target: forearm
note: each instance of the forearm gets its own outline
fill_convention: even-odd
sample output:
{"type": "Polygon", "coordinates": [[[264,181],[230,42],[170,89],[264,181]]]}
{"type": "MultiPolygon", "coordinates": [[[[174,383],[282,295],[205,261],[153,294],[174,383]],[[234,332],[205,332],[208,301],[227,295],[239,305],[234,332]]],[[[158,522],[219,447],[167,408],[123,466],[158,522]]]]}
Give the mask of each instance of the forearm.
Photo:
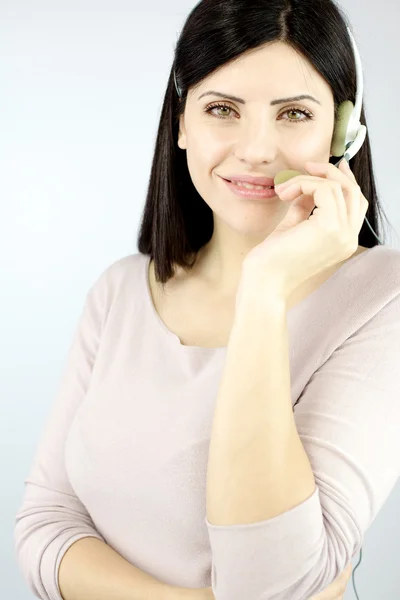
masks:
{"type": "Polygon", "coordinates": [[[289,349],[286,316],[286,303],[272,293],[269,300],[254,300],[258,295],[248,294],[238,306],[227,349],[226,360],[217,397],[210,442],[207,477],[207,517],[210,523],[217,525],[249,524],[270,519],[295,507],[311,496],[315,489],[315,481],[308,458],[296,429],[291,400],[289,349]]]}
{"type": "Polygon", "coordinates": [[[62,596],[65,600],[176,600],[187,597],[181,594],[185,589],[167,585],[134,566],[126,560],[108,545],[97,538],[87,537],[79,540],[70,547],[61,561],[59,572],[59,583],[62,596]]]}

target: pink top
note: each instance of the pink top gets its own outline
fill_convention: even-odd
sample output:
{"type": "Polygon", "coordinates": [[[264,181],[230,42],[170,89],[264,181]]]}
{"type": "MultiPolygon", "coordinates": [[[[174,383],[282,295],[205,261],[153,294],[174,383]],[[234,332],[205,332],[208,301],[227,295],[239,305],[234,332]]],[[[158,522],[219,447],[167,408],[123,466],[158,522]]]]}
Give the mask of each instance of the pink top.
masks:
{"type": "Polygon", "coordinates": [[[365,534],[397,482],[400,472],[400,251],[384,246],[376,246],[349,260],[315,291],[288,312],[292,400],[297,428],[311,463],[318,489],[299,506],[267,521],[246,525],[214,526],[206,519],[206,473],[212,420],[226,349],[186,346],[163,324],[152,302],[148,281],[149,256],[138,253],[119,259],[102,272],[88,292],[67,359],[56,398],[25,485],[24,499],[16,517],[15,536],[19,564],[28,586],[42,600],[62,600],[58,584],[58,570],[62,557],[74,541],[90,535],[101,539],[138,568],[171,585],[195,588],[212,586],[216,600],[288,600],[309,598],[336,578],[362,546],[365,534]]]}

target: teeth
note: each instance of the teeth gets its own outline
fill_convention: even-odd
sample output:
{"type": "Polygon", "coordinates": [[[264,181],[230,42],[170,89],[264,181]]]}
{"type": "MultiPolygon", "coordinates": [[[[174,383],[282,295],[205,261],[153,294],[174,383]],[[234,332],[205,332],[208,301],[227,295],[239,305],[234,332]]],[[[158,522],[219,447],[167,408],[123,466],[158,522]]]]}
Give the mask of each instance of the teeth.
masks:
{"type": "Polygon", "coordinates": [[[232,181],[235,185],[249,189],[257,189],[261,190],[266,189],[272,189],[273,186],[269,186],[255,185],[247,183],[241,182],[236,182],[232,181]]]}

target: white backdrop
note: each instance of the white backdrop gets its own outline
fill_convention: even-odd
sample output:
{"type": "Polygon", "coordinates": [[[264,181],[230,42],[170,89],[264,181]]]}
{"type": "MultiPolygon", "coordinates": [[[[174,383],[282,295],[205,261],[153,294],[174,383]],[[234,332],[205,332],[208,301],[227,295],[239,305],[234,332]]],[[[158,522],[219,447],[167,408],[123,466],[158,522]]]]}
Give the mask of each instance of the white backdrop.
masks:
{"type": "MultiPolygon", "coordinates": [[[[114,261],[136,251],[136,236],[148,181],[159,114],[178,35],[187,16],[196,3],[191,0],[151,0],[144,3],[125,0],[34,0],[0,0],[0,334],[0,464],[2,479],[0,522],[0,597],[9,600],[33,600],[20,573],[14,553],[14,517],[22,499],[24,481],[56,391],[74,329],[88,289],[102,271],[114,261]]],[[[363,62],[365,79],[365,104],[380,198],[397,235],[400,231],[398,168],[395,164],[400,136],[400,120],[397,114],[400,93],[398,15],[398,0],[348,0],[340,2],[352,23],[363,62]]],[[[400,488],[398,484],[367,534],[363,549],[363,560],[356,572],[356,585],[360,600],[394,600],[400,596],[400,574],[398,566],[400,530],[399,512],[400,488]]],[[[344,599],[356,600],[351,580],[344,599]]],[[[389,232],[388,245],[399,248],[399,242],[389,232]]]]}

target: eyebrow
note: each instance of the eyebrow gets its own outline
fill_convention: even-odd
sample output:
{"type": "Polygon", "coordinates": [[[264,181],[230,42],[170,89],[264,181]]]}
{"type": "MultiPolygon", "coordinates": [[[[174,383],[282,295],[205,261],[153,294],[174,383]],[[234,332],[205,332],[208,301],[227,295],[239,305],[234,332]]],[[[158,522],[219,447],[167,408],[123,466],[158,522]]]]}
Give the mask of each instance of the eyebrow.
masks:
{"type": "MultiPolygon", "coordinates": [[[[316,103],[321,104],[317,99],[310,95],[306,94],[291,97],[278,99],[271,101],[270,105],[272,106],[289,102],[298,101],[305,99],[308,99],[316,103]]],[[[215,95],[223,98],[227,98],[240,103],[245,104],[245,100],[241,98],[234,96],[226,94],[221,93],[216,91],[207,91],[199,96],[198,100],[207,95],[215,95]]]]}

